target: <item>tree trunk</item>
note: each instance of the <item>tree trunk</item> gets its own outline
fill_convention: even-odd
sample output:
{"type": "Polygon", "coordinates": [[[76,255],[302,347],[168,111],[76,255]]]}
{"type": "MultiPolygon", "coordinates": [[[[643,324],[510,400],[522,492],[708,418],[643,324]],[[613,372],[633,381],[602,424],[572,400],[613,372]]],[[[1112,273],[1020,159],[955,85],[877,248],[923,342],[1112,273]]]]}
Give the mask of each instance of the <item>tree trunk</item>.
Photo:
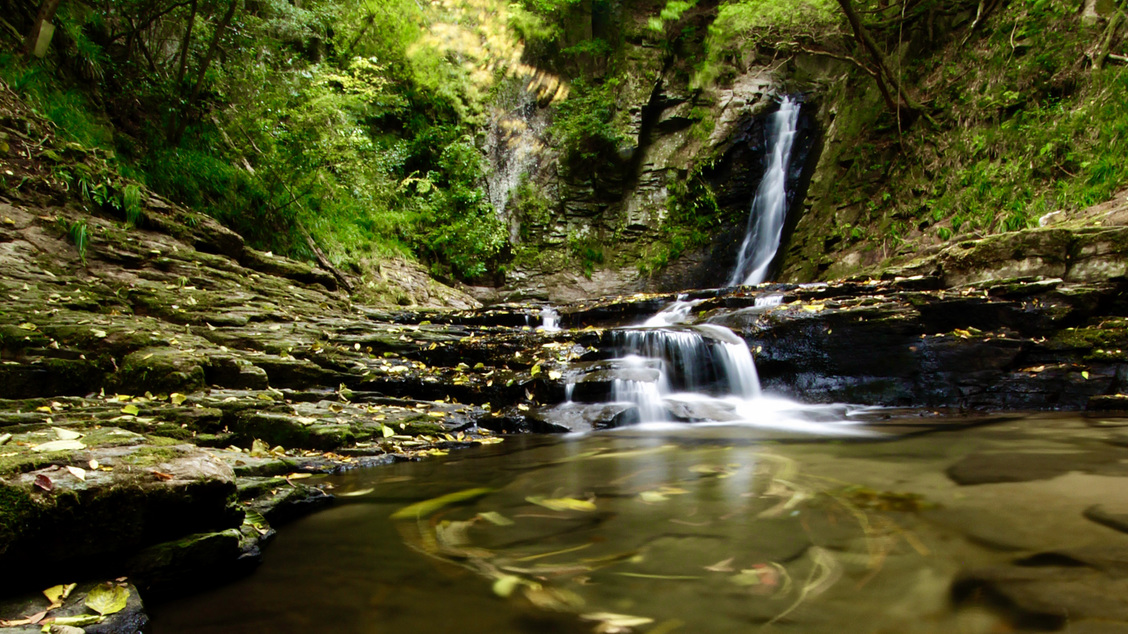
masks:
{"type": "Polygon", "coordinates": [[[44,24],[50,22],[57,10],[60,0],[43,0],[32,27],[25,40],[23,50],[20,52],[25,59],[30,57],[35,51],[44,24]]]}
{"type": "Polygon", "coordinates": [[[221,39],[232,19],[238,6],[239,0],[231,0],[228,10],[217,27],[207,53],[198,70],[196,80],[191,92],[183,104],[172,135],[169,140],[173,145],[178,144],[187,126],[189,112],[193,108],[202,88],[207,70],[218,52],[221,39]]]}
{"type": "Polygon", "coordinates": [[[923,107],[911,97],[902,84],[890,70],[883,54],[862,23],[850,0],[837,0],[847,18],[854,33],[856,39],[863,48],[876,68],[875,78],[882,93],[883,98],[890,109],[897,114],[903,109],[916,113],[923,112],[923,107]]]}
{"type": "Polygon", "coordinates": [[[191,3],[191,11],[179,54],[178,69],[174,85],[178,91],[183,79],[186,71],[188,55],[194,24],[196,18],[198,7],[197,1],[193,0],[191,3]]]}
{"type": "Polygon", "coordinates": [[[1123,11],[1117,11],[1109,21],[1099,44],[1092,58],[1092,63],[1094,70],[1099,70],[1103,67],[1110,55],[1111,48],[1124,17],[1123,11]]]}

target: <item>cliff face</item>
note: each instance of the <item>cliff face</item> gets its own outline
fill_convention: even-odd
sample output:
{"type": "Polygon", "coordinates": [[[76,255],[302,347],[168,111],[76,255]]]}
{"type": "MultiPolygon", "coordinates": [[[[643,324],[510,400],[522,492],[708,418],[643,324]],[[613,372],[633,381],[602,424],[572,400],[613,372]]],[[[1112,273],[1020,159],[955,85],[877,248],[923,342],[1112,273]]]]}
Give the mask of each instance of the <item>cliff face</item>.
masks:
{"type": "Polygon", "coordinates": [[[701,82],[700,71],[720,5],[702,3],[679,18],[681,37],[671,43],[646,25],[662,7],[622,2],[619,36],[595,80],[611,98],[608,126],[619,134],[614,152],[575,161],[561,134],[559,103],[544,108],[526,100],[522,131],[535,130],[536,157],[508,180],[519,185],[500,208],[509,222],[517,253],[502,288],[478,292],[484,300],[515,294],[559,300],[643,290],[671,290],[720,286],[731,270],[745,227],[749,205],[764,169],[764,122],[782,94],[798,95],[804,102],[800,142],[790,167],[792,206],[772,280],[804,282],[874,274],[974,239],[1033,228],[1048,219],[1071,228],[1092,221],[1091,204],[1104,202],[1126,181],[1110,167],[1097,174],[1091,166],[1102,160],[1099,144],[1077,141],[1084,134],[1116,144],[1117,115],[1099,115],[1090,130],[1064,129],[1052,112],[1089,116],[1113,97],[1110,75],[1086,67],[1090,62],[1054,48],[1066,37],[1081,50],[1103,34],[1116,43],[1121,35],[1110,15],[1087,18],[1054,1],[1041,8],[999,6],[979,15],[971,4],[910,13],[888,49],[886,62],[900,72],[905,89],[924,104],[919,111],[889,109],[875,80],[859,67],[868,63],[862,51],[855,51],[845,22],[824,28],[842,54],[758,46],[721,60],[717,80],[701,82]]]}

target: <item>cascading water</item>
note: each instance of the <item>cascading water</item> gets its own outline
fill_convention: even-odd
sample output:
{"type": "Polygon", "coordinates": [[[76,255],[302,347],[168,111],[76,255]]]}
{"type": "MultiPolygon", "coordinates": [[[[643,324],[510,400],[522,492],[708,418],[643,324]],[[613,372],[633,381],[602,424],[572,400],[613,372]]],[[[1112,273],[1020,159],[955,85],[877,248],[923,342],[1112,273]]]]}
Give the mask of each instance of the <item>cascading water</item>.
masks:
{"type": "Polygon", "coordinates": [[[637,407],[639,423],[651,425],[678,422],[742,424],[824,434],[854,433],[842,424],[848,411],[842,406],[803,405],[790,400],[762,395],[759,380],[751,352],[745,342],[731,330],[723,326],[707,323],[691,324],[691,311],[699,302],[680,299],[641,325],[613,330],[607,335],[617,356],[609,362],[615,377],[612,381],[612,401],[637,407]]]}
{"type": "Polygon", "coordinates": [[[753,285],[765,281],[771,264],[779,247],[788,208],[787,178],[792,149],[796,137],[800,106],[798,101],[790,97],[784,97],[779,110],[770,117],[768,144],[770,161],[753,199],[745,237],[739,252],[736,266],[729,280],[729,286],[742,284],[753,285]]]}

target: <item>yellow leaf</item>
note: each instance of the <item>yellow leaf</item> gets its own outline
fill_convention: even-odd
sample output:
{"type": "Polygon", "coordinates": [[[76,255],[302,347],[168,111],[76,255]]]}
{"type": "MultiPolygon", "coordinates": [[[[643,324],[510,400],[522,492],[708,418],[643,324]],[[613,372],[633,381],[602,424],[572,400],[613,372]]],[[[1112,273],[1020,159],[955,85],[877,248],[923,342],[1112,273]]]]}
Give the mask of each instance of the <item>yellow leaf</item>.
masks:
{"type": "Polygon", "coordinates": [[[534,365],[530,372],[530,376],[534,377],[538,375],[541,371],[541,363],[536,363],[538,364],[534,365]]]}
{"type": "Polygon", "coordinates": [[[513,525],[514,522],[499,513],[492,511],[486,511],[478,514],[479,517],[497,526],[506,526],[513,525]]]}
{"type": "Polygon", "coordinates": [[[17,327],[25,330],[32,331],[37,330],[37,326],[35,324],[28,322],[22,323],[17,327]]]}
{"type": "Polygon", "coordinates": [[[550,380],[558,380],[563,377],[561,371],[552,370],[548,372],[548,376],[550,380]]]}
{"type": "Polygon", "coordinates": [[[185,402],[187,398],[184,394],[178,393],[172,393],[170,396],[171,403],[175,405],[179,405],[185,402]]]}
{"type": "Polygon", "coordinates": [[[120,586],[112,585],[99,585],[92,589],[87,596],[85,602],[86,607],[103,616],[119,612],[126,607],[130,593],[128,589],[120,586]]]}
{"type": "Polygon", "coordinates": [[[48,406],[41,406],[36,408],[36,412],[37,411],[48,413],[52,413],[53,410],[48,406]]]}
{"type": "Polygon", "coordinates": [[[392,428],[385,425],[382,425],[382,431],[383,437],[387,438],[392,436],[396,433],[392,428]]]}
{"type": "Polygon", "coordinates": [[[128,404],[121,409],[122,413],[135,416],[139,414],[139,410],[137,406],[132,404],[128,404]]]}
{"type": "Polygon", "coordinates": [[[492,586],[493,592],[503,598],[508,598],[518,586],[525,582],[522,578],[514,575],[503,575],[496,580],[492,586]]]}
{"type": "Polygon", "coordinates": [[[472,500],[495,491],[491,488],[480,487],[463,490],[416,503],[402,508],[391,515],[391,519],[412,519],[428,515],[449,505],[472,500]]]}
{"type": "Polygon", "coordinates": [[[1081,374],[1084,379],[1088,380],[1089,378],[1089,372],[1087,371],[1082,371],[1081,374]]]}
{"type": "Polygon", "coordinates": [[[552,510],[559,511],[578,511],[589,512],[597,510],[596,506],[593,502],[586,500],[581,500],[574,498],[546,498],[539,496],[530,496],[525,498],[527,502],[552,510]]]}

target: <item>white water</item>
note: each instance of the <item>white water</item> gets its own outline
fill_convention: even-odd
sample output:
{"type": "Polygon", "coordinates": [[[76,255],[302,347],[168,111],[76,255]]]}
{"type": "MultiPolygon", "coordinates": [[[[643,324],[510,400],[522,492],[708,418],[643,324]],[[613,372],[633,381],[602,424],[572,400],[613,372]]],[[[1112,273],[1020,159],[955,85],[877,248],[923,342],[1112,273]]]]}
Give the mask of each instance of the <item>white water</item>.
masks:
{"type": "Polygon", "coordinates": [[[739,284],[754,285],[765,281],[769,267],[779,247],[788,207],[786,183],[792,149],[796,135],[800,104],[790,97],[784,97],[779,110],[771,116],[768,142],[770,155],[770,161],[751,204],[747,231],[738,256],[737,264],[729,281],[730,286],[739,284]]]}
{"type": "Polygon", "coordinates": [[[612,400],[637,406],[641,425],[645,427],[664,427],[682,421],[691,421],[695,424],[738,424],[803,433],[838,435],[861,433],[846,424],[850,411],[843,405],[807,405],[782,398],[763,395],[752,354],[744,340],[728,328],[715,324],[690,324],[692,309],[703,300],[690,301],[680,299],[645,321],[643,325],[614,331],[611,335],[619,356],[611,362],[620,376],[612,381],[612,400]]]}
{"type": "Polygon", "coordinates": [[[540,315],[542,323],[542,329],[546,332],[556,332],[560,330],[559,321],[559,313],[551,307],[545,307],[540,311],[540,315]]]}

